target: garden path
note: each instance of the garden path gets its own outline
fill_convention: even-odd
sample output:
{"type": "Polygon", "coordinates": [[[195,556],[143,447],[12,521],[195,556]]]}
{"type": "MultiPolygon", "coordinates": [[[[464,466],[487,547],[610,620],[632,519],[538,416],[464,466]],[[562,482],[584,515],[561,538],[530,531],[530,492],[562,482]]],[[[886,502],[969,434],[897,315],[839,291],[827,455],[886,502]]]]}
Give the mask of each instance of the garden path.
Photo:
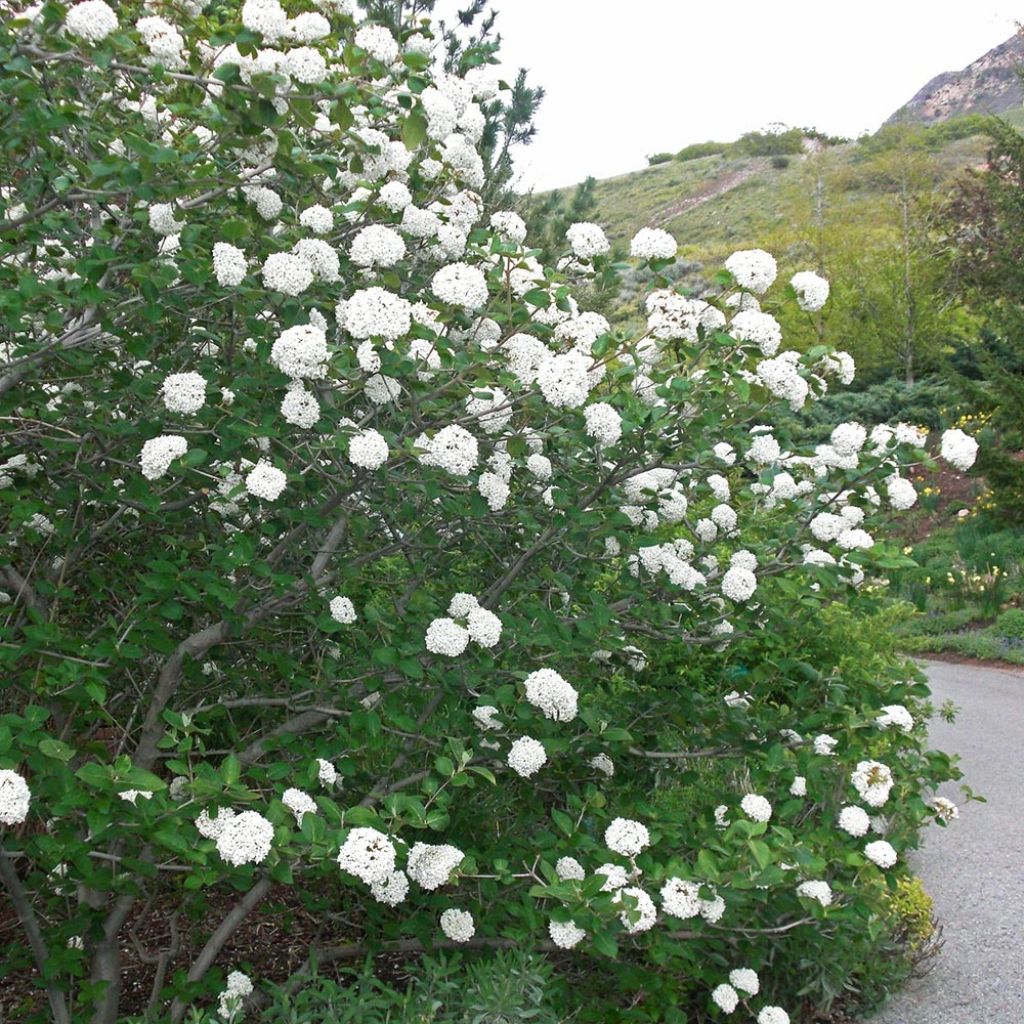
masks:
{"type": "MultiPolygon", "coordinates": [[[[929,732],[933,747],[961,755],[965,783],[988,801],[962,806],[960,819],[947,828],[929,827],[923,848],[910,858],[935,902],[935,912],[944,925],[945,944],[928,976],[911,983],[871,1024],[1017,1024],[1024,1021],[1024,958],[1021,954],[1024,924],[1024,675],[989,667],[932,662],[925,664],[936,705],[951,699],[960,710],[954,725],[934,719],[929,732]]],[[[959,802],[959,789],[955,783],[942,788],[939,792],[959,802]]]]}

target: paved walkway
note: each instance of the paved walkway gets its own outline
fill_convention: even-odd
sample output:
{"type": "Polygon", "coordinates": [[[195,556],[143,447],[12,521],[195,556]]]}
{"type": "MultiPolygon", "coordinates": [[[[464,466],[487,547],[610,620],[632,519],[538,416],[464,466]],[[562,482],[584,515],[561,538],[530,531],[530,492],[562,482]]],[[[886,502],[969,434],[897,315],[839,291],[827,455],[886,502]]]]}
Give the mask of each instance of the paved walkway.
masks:
{"type": "MultiPolygon", "coordinates": [[[[945,946],[927,977],[911,983],[871,1024],[1024,1024],[1024,769],[1024,676],[986,667],[928,662],[927,670],[936,705],[949,698],[961,709],[953,726],[937,719],[931,725],[932,746],[960,756],[965,783],[989,802],[962,806],[960,819],[946,828],[928,827],[923,848],[911,860],[935,901],[936,913],[945,925],[945,946]]],[[[960,802],[958,784],[941,788],[940,793],[960,802]]]]}

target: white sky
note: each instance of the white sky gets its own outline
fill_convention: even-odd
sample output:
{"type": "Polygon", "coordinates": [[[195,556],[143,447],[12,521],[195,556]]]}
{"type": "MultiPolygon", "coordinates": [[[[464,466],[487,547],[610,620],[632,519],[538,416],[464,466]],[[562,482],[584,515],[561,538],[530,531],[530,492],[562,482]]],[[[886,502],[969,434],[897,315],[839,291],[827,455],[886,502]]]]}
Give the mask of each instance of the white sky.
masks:
{"type": "MultiPolygon", "coordinates": [[[[496,0],[503,43],[501,54],[509,80],[520,65],[548,91],[539,115],[537,140],[517,155],[523,186],[543,189],[576,183],[590,173],[600,178],[645,167],[645,155],[711,139],[727,141],[774,121],[850,136],[874,129],[933,76],[945,70],[958,70],[1013,34],[1016,20],[1024,20],[1024,4],[987,0],[730,0],[726,3],[684,0],[496,0]]],[[[437,13],[450,11],[449,0],[441,0],[437,13]]]]}

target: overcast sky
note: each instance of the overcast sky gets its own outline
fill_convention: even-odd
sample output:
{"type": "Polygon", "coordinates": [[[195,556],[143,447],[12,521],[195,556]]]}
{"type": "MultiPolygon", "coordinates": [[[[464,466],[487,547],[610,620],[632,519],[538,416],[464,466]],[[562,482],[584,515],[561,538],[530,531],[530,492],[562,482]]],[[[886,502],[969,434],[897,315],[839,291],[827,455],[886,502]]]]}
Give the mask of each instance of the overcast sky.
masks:
{"type": "MultiPolygon", "coordinates": [[[[543,189],[575,183],[589,174],[605,177],[643,167],[647,153],[677,150],[690,142],[731,139],[775,121],[851,136],[874,129],[932,77],[945,70],[958,70],[1013,34],[1015,22],[1024,19],[1024,1],[964,0],[733,0],[727,3],[681,0],[495,0],[503,39],[502,56],[509,79],[521,65],[548,91],[539,115],[537,140],[517,157],[524,185],[543,189]]],[[[437,11],[450,9],[449,0],[442,0],[437,11]]]]}

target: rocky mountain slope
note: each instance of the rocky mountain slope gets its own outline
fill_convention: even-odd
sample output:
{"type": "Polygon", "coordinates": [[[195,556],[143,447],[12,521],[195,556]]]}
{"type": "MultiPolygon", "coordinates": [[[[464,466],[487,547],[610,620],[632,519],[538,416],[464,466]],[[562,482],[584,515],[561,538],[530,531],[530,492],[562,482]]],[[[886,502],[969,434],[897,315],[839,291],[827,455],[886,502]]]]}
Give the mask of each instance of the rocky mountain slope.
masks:
{"type": "Polygon", "coordinates": [[[942,73],[931,80],[903,107],[892,115],[887,124],[905,117],[930,123],[947,119],[954,116],[973,113],[1000,114],[1021,106],[1024,96],[1024,86],[1017,70],[1024,66],[1024,34],[1018,33],[959,71],[942,73]]]}

